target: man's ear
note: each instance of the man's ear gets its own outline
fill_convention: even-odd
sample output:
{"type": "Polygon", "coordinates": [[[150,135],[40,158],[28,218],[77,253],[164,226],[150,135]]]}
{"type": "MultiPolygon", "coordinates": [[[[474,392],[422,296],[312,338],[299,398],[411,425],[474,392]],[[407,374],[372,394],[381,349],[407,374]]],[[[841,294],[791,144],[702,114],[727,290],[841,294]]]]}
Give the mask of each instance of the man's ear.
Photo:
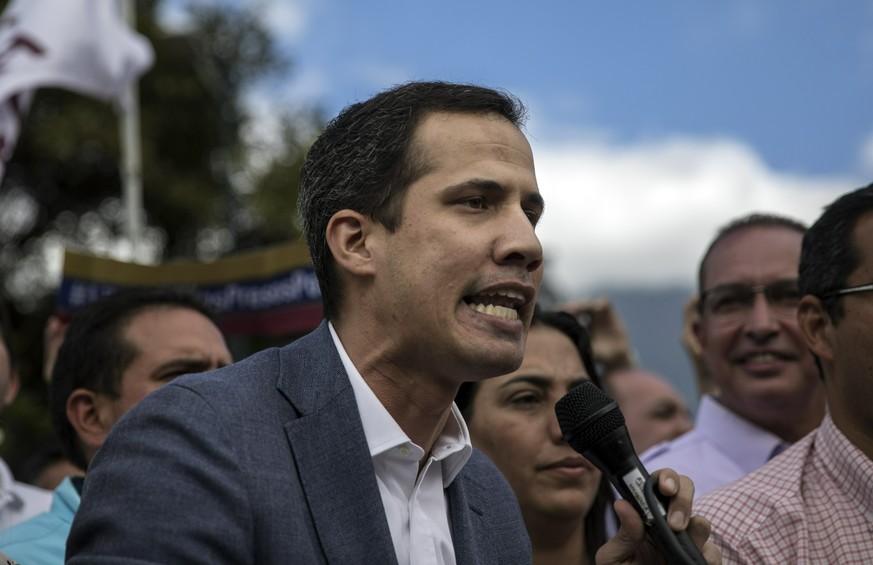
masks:
{"type": "Polygon", "coordinates": [[[371,276],[376,271],[373,262],[373,252],[376,241],[375,235],[377,231],[378,224],[361,213],[347,209],[343,209],[334,214],[330,220],[326,230],[326,239],[335,262],[342,270],[358,276],[371,276]]]}
{"type": "Polygon", "coordinates": [[[830,316],[821,303],[820,299],[811,295],[805,295],[798,306],[798,324],[805,343],[810,350],[823,361],[834,362],[834,343],[833,324],[830,316]]]}
{"type": "Polygon", "coordinates": [[[706,347],[706,333],[703,328],[703,323],[701,315],[697,312],[692,314],[691,327],[692,334],[696,340],[701,350],[706,347]]]}
{"type": "Polygon", "coordinates": [[[103,443],[112,425],[107,398],[93,391],[82,388],[78,388],[71,393],[67,400],[66,407],[67,417],[87,453],[89,459],[103,443]]]}

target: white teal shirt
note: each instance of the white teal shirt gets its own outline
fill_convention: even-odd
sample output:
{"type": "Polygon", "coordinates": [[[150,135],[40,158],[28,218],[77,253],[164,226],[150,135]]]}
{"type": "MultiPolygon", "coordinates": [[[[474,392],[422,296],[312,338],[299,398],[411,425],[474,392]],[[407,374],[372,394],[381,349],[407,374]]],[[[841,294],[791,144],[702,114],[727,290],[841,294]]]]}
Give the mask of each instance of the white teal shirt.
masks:
{"type": "Polygon", "coordinates": [[[82,478],[66,477],[53,492],[51,509],[0,533],[0,549],[10,557],[22,564],[43,565],[64,565],[66,543],[75,514],[79,507],[82,478]]]}

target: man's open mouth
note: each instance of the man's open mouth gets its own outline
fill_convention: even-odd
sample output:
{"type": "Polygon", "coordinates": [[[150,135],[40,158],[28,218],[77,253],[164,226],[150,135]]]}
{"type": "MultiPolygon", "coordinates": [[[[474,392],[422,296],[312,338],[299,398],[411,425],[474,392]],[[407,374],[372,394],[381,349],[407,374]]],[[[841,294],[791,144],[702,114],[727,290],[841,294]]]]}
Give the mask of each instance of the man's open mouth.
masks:
{"type": "Polygon", "coordinates": [[[497,291],[474,295],[463,299],[474,311],[512,321],[518,320],[518,309],[524,305],[526,301],[524,297],[521,293],[511,290],[497,290],[497,291]]]}

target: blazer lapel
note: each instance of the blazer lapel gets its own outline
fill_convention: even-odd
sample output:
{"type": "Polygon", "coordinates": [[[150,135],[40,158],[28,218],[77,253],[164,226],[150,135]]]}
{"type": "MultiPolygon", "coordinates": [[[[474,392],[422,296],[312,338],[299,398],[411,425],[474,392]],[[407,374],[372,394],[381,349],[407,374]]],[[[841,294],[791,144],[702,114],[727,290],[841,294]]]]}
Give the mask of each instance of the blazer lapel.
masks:
{"type": "Polygon", "coordinates": [[[479,563],[480,559],[476,548],[482,544],[483,538],[488,536],[488,530],[484,526],[481,506],[476,503],[477,494],[474,489],[469,488],[469,484],[459,476],[451,484],[447,490],[452,526],[453,541],[457,565],[471,565],[479,563]]]}
{"type": "Polygon", "coordinates": [[[353,391],[324,322],[316,331],[283,350],[282,367],[278,388],[298,411],[299,417],[286,423],[285,430],[315,528],[328,563],[368,562],[373,563],[396,563],[395,552],[353,391]]]}

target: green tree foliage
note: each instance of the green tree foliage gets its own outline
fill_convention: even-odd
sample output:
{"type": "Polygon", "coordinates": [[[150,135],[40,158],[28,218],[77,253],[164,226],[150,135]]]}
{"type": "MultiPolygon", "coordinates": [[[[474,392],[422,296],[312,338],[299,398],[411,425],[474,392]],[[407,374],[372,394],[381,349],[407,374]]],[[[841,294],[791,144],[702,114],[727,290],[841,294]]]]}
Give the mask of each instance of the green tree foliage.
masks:
{"type": "MultiPolygon", "coordinates": [[[[299,237],[295,207],[300,164],[311,136],[321,128],[322,119],[317,109],[297,108],[280,109],[274,119],[280,133],[267,143],[256,133],[245,100],[255,89],[284,82],[293,68],[256,12],[242,3],[175,2],[186,14],[185,25],[170,30],[159,19],[161,0],[137,0],[137,29],[149,39],[155,51],[155,63],[139,82],[141,116],[146,259],[159,260],[180,257],[210,259],[245,248],[252,248],[299,237]]],[[[118,115],[111,105],[72,92],[42,88],[35,97],[0,188],[0,290],[7,298],[21,334],[18,346],[25,388],[22,398],[2,414],[2,420],[32,420],[46,392],[41,380],[41,326],[51,309],[60,249],[64,246],[100,253],[123,247],[126,218],[121,198],[122,187],[118,115]],[[9,413],[18,405],[26,414],[9,413]],[[28,394],[40,396],[35,403],[28,394]]],[[[30,427],[42,433],[44,421],[30,427]]],[[[9,440],[0,447],[8,457],[9,440]]],[[[15,435],[32,440],[31,434],[22,432],[15,435]]]]}

